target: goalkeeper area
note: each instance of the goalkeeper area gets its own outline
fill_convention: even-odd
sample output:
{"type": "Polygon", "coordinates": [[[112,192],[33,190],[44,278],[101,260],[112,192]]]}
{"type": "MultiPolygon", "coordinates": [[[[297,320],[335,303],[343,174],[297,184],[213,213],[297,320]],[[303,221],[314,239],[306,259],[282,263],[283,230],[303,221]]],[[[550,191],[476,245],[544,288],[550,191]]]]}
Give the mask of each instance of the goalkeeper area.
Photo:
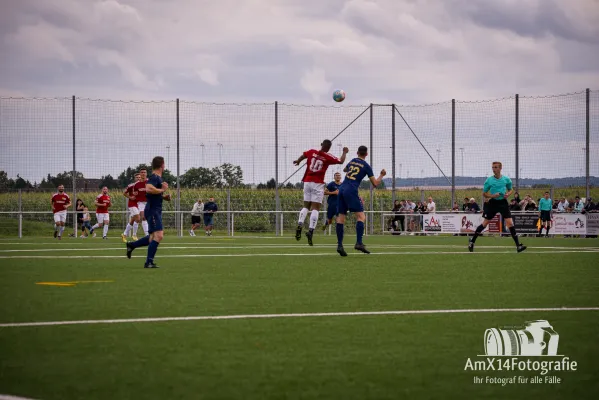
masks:
{"type": "MultiPolygon", "coordinates": [[[[125,245],[119,240],[78,240],[65,237],[61,242],[43,238],[0,238],[0,395],[34,399],[170,399],[181,398],[214,399],[240,398],[249,399],[330,399],[465,398],[522,399],[593,398],[599,391],[599,295],[599,246],[596,240],[569,238],[522,238],[529,250],[518,255],[511,237],[480,237],[474,253],[467,251],[467,236],[368,236],[363,240],[373,254],[367,255],[353,251],[353,233],[344,238],[349,257],[338,257],[335,237],[317,235],[313,248],[290,237],[259,236],[165,237],[156,260],[160,270],[143,269],[145,251],[137,250],[129,261],[125,256],[125,245]],[[547,372],[501,369],[473,370],[467,361],[486,363],[484,336],[487,329],[520,326],[534,320],[547,320],[559,335],[558,357],[544,356],[552,360],[576,362],[576,370],[547,372]],[[545,377],[558,377],[559,384],[545,377]],[[542,383],[530,383],[538,376],[542,383]]],[[[517,357],[524,361],[541,357],[517,357]]]]}

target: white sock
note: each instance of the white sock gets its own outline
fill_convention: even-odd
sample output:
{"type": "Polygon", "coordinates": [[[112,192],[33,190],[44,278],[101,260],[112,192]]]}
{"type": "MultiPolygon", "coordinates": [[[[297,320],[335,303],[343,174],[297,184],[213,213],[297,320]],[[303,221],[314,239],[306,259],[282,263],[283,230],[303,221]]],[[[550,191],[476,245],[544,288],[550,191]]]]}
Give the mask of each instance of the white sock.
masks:
{"type": "Polygon", "coordinates": [[[137,221],[136,220],[133,224],[132,229],[132,236],[137,236],[138,227],[139,225],[137,221]]]}
{"type": "Polygon", "coordinates": [[[142,222],[142,227],[145,235],[146,237],[149,233],[148,232],[148,224],[146,220],[145,220],[143,221],[142,222]]]}
{"type": "Polygon", "coordinates": [[[55,225],[55,231],[58,231],[59,230],[59,226],[57,225],[55,225]]]}
{"type": "Polygon", "coordinates": [[[303,225],[304,223],[309,210],[306,208],[302,208],[299,215],[298,225],[303,225]]]}
{"type": "Polygon", "coordinates": [[[107,236],[109,226],[106,224],[104,224],[103,229],[103,236],[107,236]]]}
{"type": "Polygon", "coordinates": [[[92,226],[92,230],[96,230],[95,229],[99,228],[99,224],[96,224],[92,226]]]}
{"type": "Polygon", "coordinates": [[[126,229],[125,227],[124,235],[127,236],[128,236],[131,230],[132,230],[132,226],[131,224],[127,224],[126,229]]]}
{"type": "Polygon", "coordinates": [[[64,226],[60,226],[58,236],[61,237],[63,232],[65,228],[64,226]]]}
{"type": "Polygon", "coordinates": [[[315,229],[316,226],[318,221],[319,211],[317,210],[312,210],[311,213],[310,220],[309,229],[315,229]]]}

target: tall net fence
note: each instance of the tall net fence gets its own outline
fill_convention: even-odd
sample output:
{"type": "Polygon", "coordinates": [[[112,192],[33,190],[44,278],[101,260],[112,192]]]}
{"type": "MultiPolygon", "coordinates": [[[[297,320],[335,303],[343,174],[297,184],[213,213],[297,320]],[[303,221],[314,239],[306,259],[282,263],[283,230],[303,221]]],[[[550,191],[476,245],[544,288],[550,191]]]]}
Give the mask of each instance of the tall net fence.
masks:
{"type": "MultiPolygon", "coordinates": [[[[589,100],[589,125],[590,135],[589,139],[590,143],[589,150],[590,157],[589,164],[589,170],[588,178],[599,176],[599,90],[590,91],[589,100]]],[[[592,185],[595,187],[598,185],[595,181],[592,185]]],[[[598,195],[593,201],[599,201],[598,195]]]]}
{"type": "MultiPolygon", "coordinates": [[[[394,200],[428,201],[430,196],[440,210],[451,210],[454,200],[460,207],[465,197],[481,202],[481,187],[493,161],[502,161],[506,173],[521,190],[537,198],[549,187],[554,197],[598,197],[599,155],[599,90],[542,97],[516,96],[494,100],[474,102],[452,101],[428,105],[309,106],[278,103],[256,104],[223,104],[180,101],[137,102],[71,98],[0,98],[0,234],[14,235],[18,218],[25,235],[40,230],[38,225],[51,227],[50,197],[59,184],[64,184],[68,193],[84,201],[93,212],[95,198],[106,185],[112,197],[111,229],[121,230],[128,220],[126,198],[121,194],[140,168],[149,168],[152,157],[162,155],[166,162],[165,180],[170,184],[173,200],[165,204],[165,227],[180,233],[190,224],[190,211],[195,201],[213,197],[219,208],[214,229],[229,234],[263,232],[286,234],[293,230],[303,201],[302,182],[306,162],[298,167],[292,164],[305,150],[319,147],[323,139],[333,139],[331,153],[340,157],[344,146],[349,148],[348,161],[355,156],[359,145],[369,146],[369,161],[376,175],[384,168],[388,172],[382,188],[373,189],[366,180],[359,190],[368,216],[368,233],[382,232],[387,223],[382,215],[391,212],[394,200]]],[[[326,182],[343,169],[342,165],[328,168],[326,182]]],[[[321,210],[327,210],[326,199],[321,210]]]]}

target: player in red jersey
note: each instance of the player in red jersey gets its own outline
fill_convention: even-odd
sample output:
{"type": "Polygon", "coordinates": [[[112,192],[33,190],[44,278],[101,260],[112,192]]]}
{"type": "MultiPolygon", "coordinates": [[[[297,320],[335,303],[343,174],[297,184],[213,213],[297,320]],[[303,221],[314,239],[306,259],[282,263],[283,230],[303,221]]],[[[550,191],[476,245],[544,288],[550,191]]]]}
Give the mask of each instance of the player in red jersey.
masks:
{"type": "Polygon", "coordinates": [[[319,211],[324,197],[324,193],[325,183],[324,179],[329,165],[342,164],[345,160],[348,150],[347,146],[343,148],[343,153],[340,159],[328,153],[332,145],[332,140],[323,140],[320,151],[313,149],[304,152],[298,159],[293,162],[296,166],[300,164],[302,160],[307,159],[305,175],[302,179],[304,183],[304,206],[300,212],[296,234],[296,240],[300,240],[304,222],[309,210],[311,211],[309,230],[306,234],[309,245],[313,246],[313,233],[317,223],[319,211]]]}
{"type": "Polygon", "coordinates": [[[102,188],[102,193],[96,197],[95,203],[96,207],[96,215],[98,223],[94,225],[90,231],[94,238],[95,236],[94,230],[100,227],[103,227],[103,239],[107,239],[108,228],[109,222],[109,213],[108,209],[111,205],[111,199],[108,193],[108,189],[106,186],[102,188]]]}
{"type": "Polygon", "coordinates": [[[53,194],[51,201],[55,224],[54,238],[58,238],[60,241],[64,230],[67,216],[67,208],[71,206],[71,202],[70,198],[64,191],[64,185],[59,185],[57,193],[53,194]]]}
{"type": "Polygon", "coordinates": [[[136,183],[141,179],[139,173],[135,173],[135,182],[128,185],[123,194],[128,200],[128,208],[130,216],[130,221],[127,225],[123,234],[121,235],[123,242],[127,243],[127,238],[131,232],[134,241],[138,240],[137,235],[138,225],[140,221],[140,212],[138,208],[137,196],[138,192],[135,188],[136,183]]]}
{"type": "Polygon", "coordinates": [[[138,193],[137,194],[138,210],[139,208],[141,218],[143,231],[145,236],[149,235],[148,230],[148,224],[146,220],[144,211],[147,201],[146,194],[147,172],[148,171],[144,168],[139,171],[140,175],[140,180],[134,184],[135,189],[138,193]]]}

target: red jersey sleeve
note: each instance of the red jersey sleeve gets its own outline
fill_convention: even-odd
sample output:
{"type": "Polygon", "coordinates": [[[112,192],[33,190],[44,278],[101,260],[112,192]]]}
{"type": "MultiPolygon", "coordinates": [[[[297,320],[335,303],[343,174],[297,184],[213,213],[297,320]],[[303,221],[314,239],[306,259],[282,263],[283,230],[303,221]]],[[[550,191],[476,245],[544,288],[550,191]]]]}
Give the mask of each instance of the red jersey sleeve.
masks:
{"type": "Polygon", "coordinates": [[[321,153],[325,158],[330,165],[341,164],[341,163],[340,159],[328,153],[321,153]]]}
{"type": "Polygon", "coordinates": [[[305,151],[303,154],[304,157],[308,159],[316,152],[314,149],[310,149],[310,150],[305,151]]]}

